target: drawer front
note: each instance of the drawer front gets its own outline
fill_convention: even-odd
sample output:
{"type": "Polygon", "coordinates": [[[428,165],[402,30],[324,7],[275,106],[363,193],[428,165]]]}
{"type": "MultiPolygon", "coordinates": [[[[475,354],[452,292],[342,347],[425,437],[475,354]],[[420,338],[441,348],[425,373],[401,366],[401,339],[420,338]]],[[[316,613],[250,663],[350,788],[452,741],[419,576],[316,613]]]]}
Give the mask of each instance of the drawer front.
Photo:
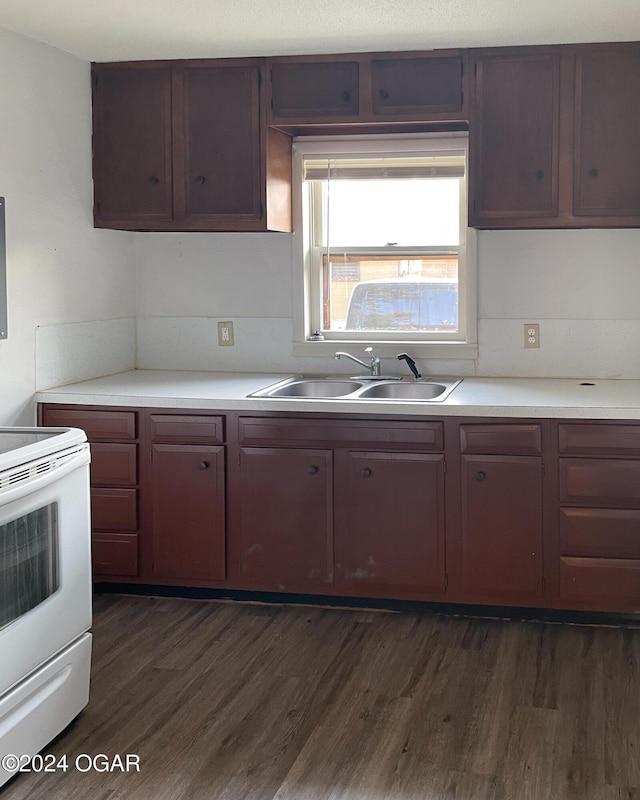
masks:
{"type": "Polygon", "coordinates": [[[460,444],[462,453],[495,454],[519,454],[523,455],[536,454],[542,453],[542,437],[541,426],[537,424],[462,424],[460,428],[460,444]]]}
{"type": "Polygon", "coordinates": [[[150,431],[151,439],[154,443],[215,444],[220,444],[225,441],[224,418],[218,415],[184,415],[151,413],[150,418],[150,431]]]}
{"type": "Polygon", "coordinates": [[[240,417],[239,422],[239,433],[240,445],[292,445],[320,443],[337,446],[357,446],[363,444],[370,444],[383,449],[393,449],[399,447],[418,450],[442,450],[444,439],[442,422],[399,422],[346,420],[326,421],[315,421],[311,419],[285,419],[240,417]]]}
{"type": "Polygon", "coordinates": [[[595,608],[601,608],[610,605],[622,610],[637,612],[640,608],[640,560],[632,559],[576,558],[565,557],[560,559],[560,598],[565,602],[593,603],[595,608]]]}
{"type": "Polygon", "coordinates": [[[91,517],[93,530],[120,531],[135,531],[137,527],[137,490],[133,489],[105,488],[92,488],[91,493],[91,517]]]}
{"type": "Polygon", "coordinates": [[[564,423],[559,425],[558,432],[559,452],[563,454],[624,455],[640,455],[640,425],[616,424],[574,424],[564,423]]]}
{"type": "Polygon", "coordinates": [[[562,555],[624,558],[629,557],[640,558],[640,510],[606,509],[563,508],[560,512],[560,545],[562,555]]]}
{"type": "Polygon", "coordinates": [[[560,459],[560,503],[603,507],[640,507],[640,461],[613,459],[560,459]]]}
{"type": "Polygon", "coordinates": [[[52,408],[45,405],[43,413],[43,425],[58,427],[76,427],[84,430],[89,441],[100,440],[120,441],[133,440],[137,439],[136,412],[132,411],[110,411],[52,408]]]}
{"type": "Polygon", "coordinates": [[[134,534],[120,534],[98,533],[92,535],[92,563],[94,576],[116,575],[121,576],[138,576],[138,536],[134,534]]]}
{"type": "Polygon", "coordinates": [[[91,448],[91,484],[102,486],[135,486],[137,482],[137,444],[113,443],[92,443],[91,448]]]}

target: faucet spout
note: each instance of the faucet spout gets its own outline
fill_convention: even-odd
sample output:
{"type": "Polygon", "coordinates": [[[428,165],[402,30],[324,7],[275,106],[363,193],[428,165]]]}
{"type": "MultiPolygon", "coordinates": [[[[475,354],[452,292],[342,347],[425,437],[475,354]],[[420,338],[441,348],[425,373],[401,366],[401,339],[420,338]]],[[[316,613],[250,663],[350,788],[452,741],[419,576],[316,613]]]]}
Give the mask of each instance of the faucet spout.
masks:
{"type": "Polygon", "coordinates": [[[348,358],[369,370],[372,377],[378,377],[381,375],[380,364],[380,358],[374,354],[372,347],[369,347],[364,350],[370,357],[370,362],[369,364],[350,354],[345,352],[337,352],[334,359],[338,360],[343,357],[348,358]]]}

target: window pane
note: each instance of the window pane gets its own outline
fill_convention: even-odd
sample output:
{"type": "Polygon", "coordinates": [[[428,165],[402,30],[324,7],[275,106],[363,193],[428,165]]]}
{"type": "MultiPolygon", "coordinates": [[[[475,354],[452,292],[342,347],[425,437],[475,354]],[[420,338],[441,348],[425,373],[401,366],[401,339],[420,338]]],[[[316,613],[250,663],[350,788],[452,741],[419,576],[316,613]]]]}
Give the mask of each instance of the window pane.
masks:
{"type": "Polygon", "coordinates": [[[322,229],[316,243],[331,249],[345,247],[380,247],[389,245],[433,247],[458,246],[460,223],[459,212],[460,178],[416,178],[408,179],[322,181],[322,229]]]}
{"type": "Polygon", "coordinates": [[[331,331],[458,331],[458,256],[429,256],[413,258],[396,258],[380,256],[334,255],[323,259],[324,311],[324,329],[331,331]]]}

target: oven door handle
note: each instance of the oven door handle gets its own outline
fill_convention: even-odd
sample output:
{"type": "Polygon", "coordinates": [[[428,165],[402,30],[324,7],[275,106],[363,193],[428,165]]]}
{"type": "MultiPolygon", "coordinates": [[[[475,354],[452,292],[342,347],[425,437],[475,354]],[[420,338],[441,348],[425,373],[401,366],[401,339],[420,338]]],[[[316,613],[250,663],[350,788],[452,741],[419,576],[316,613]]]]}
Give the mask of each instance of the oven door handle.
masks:
{"type": "MultiPolygon", "coordinates": [[[[90,463],[90,451],[88,445],[82,445],[65,452],[58,453],[48,459],[42,459],[42,463],[55,459],[61,463],[35,477],[25,479],[0,489],[0,518],[2,514],[2,507],[12,502],[19,500],[52,484],[82,466],[90,463]]],[[[29,464],[10,471],[17,473],[23,470],[33,468],[35,463],[29,464]]]]}

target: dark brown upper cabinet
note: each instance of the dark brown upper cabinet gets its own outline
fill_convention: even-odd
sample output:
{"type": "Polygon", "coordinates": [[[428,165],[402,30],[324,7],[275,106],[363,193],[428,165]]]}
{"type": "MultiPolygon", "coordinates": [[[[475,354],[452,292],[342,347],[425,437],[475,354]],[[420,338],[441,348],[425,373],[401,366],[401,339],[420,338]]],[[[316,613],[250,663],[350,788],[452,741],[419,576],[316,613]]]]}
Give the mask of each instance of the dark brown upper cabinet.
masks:
{"type": "Polygon", "coordinates": [[[640,43],[479,50],[471,53],[474,83],[470,122],[469,221],[474,228],[640,227],[640,150],[637,145],[640,128],[640,43]]]}
{"type": "Polygon", "coordinates": [[[468,92],[463,91],[467,76],[465,67],[466,55],[464,51],[431,51],[427,53],[370,53],[324,56],[279,57],[268,60],[268,70],[271,86],[271,99],[268,111],[268,122],[277,127],[291,128],[349,123],[367,124],[385,122],[422,124],[443,121],[461,121],[467,118],[466,104],[468,92]]]}
{"type": "Polygon", "coordinates": [[[514,51],[508,54],[481,56],[476,59],[474,67],[476,89],[470,138],[470,222],[479,225],[488,220],[506,222],[556,217],[558,213],[560,88],[560,54],[556,52],[538,52],[525,56],[514,51]]]}
{"type": "Polygon", "coordinates": [[[241,60],[99,64],[92,65],[94,132],[93,149],[94,171],[94,217],[96,226],[134,230],[257,231],[290,229],[290,194],[291,176],[290,139],[285,133],[267,129],[263,96],[263,63],[258,59],[241,60]]]}
{"type": "Polygon", "coordinates": [[[603,47],[595,46],[578,50],[576,54],[575,79],[574,215],[582,217],[601,217],[604,225],[607,217],[616,219],[617,224],[640,224],[640,45],[635,43],[603,47]]]}

